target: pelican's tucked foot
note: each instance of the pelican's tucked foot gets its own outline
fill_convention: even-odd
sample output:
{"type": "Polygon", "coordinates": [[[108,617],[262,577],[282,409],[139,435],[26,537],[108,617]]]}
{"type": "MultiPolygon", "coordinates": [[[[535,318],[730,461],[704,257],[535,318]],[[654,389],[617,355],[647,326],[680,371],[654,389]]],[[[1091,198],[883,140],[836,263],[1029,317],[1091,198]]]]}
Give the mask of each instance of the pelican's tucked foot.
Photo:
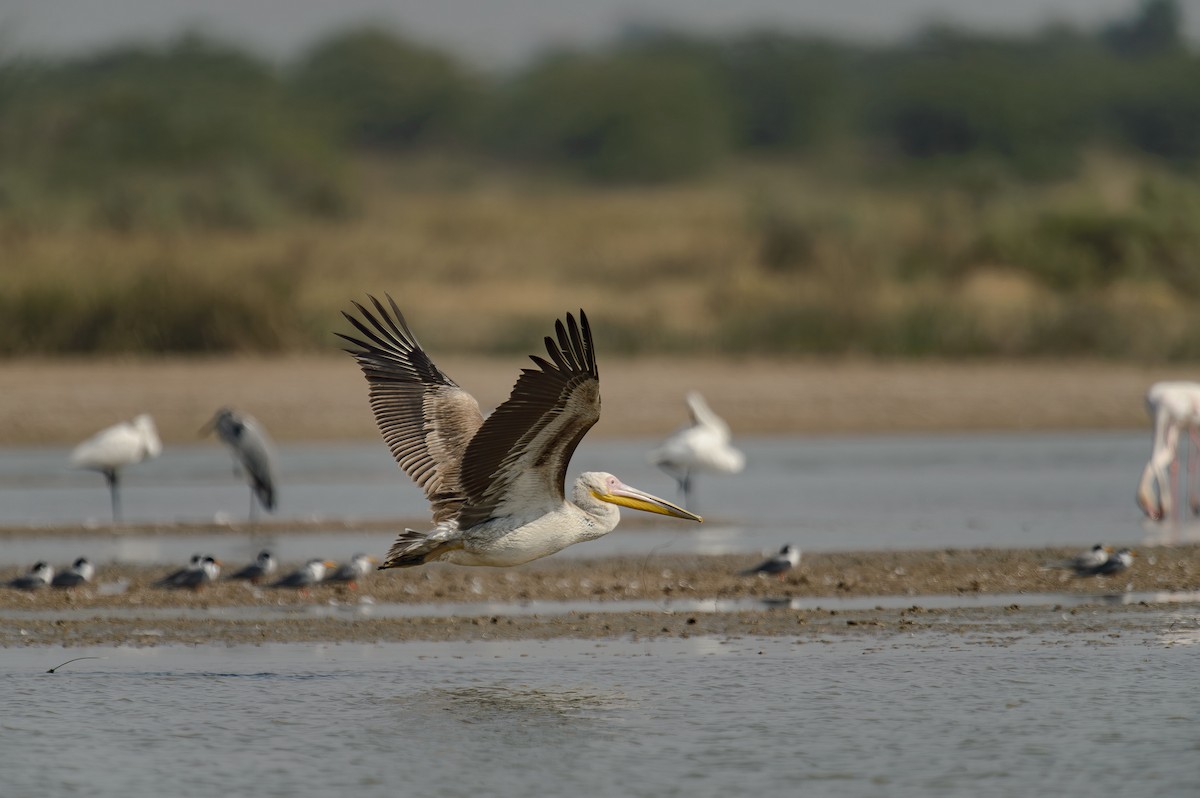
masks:
{"type": "Polygon", "coordinates": [[[397,538],[389,550],[379,569],[411,567],[423,564],[437,559],[447,552],[462,548],[462,540],[451,536],[451,532],[457,531],[444,527],[440,527],[432,532],[421,532],[406,528],[397,538]]]}

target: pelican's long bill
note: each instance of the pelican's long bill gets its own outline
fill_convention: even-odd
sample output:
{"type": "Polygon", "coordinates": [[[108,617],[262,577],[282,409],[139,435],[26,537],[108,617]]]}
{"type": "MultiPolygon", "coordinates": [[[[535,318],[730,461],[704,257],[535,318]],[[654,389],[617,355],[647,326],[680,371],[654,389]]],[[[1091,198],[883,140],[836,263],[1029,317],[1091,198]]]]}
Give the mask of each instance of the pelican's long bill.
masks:
{"type": "Polygon", "coordinates": [[[703,521],[702,517],[665,500],[622,483],[619,483],[609,491],[604,492],[592,491],[595,497],[603,501],[637,510],[666,515],[699,522],[703,521]]]}

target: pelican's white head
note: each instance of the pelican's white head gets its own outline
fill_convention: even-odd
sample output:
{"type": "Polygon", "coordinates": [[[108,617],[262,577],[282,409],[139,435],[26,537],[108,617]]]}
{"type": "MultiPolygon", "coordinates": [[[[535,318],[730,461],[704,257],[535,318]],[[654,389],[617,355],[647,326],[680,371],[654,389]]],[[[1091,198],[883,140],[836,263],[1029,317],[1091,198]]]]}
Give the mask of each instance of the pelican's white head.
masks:
{"type": "Polygon", "coordinates": [[[702,522],[702,517],[663,499],[625,484],[613,475],[605,472],[584,472],[578,479],[576,489],[576,502],[582,504],[589,498],[633,509],[702,522]]]}

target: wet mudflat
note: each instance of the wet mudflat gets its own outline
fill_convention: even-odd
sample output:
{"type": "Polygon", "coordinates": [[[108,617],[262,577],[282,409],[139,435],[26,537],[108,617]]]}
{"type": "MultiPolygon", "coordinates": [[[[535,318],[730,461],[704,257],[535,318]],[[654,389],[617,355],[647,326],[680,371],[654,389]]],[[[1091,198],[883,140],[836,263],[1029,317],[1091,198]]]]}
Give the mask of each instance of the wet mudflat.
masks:
{"type": "MultiPolygon", "coordinates": [[[[984,596],[1036,596],[1038,605],[1062,604],[1051,597],[1094,599],[1098,603],[1182,603],[1200,589],[1200,545],[1146,549],[1128,572],[1108,578],[1080,578],[1065,570],[1045,567],[1075,553],[1072,548],[813,553],[782,579],[741,575],[758,557],[744,555],[619,557],[588,560],[551,558],[516,569],[470,569],[444,565],[373,573],[355,588],[325,585],[301,592],[222,580],[200,591],[163,589],[153,583],[169,569],[160,566],[102,565],[95,584],[77,590],[0,591],[0,645],[156,644],[163,642],[224,642],[344,640],[475,639],[483,635],[506,638],[568,636],[618,637],[627,634],[754,633],[758,623],[780,635],[796,632],[796,620],[784,620],[770,608],[801,609],[797,618],[818,618],[841,600],[895,597],[882,612],[894,624],[898,599],[920,605],[922,597],[941,596],[940,608],[971,610],[984,596]],[[676,629],[677,616],[702,599],[744,604],[714,604],[689,624],[729,623],[733,625],[676,629]],[[539,613],[521,609],[529,601],[545,609],[539,613]],[[441,608],[435,612],[419,609],[432,604],[441,608]],[[622,602],[640,602],[633,611],[622,602]],[[658,617],[672,621],[654,626],[658,617]]],[[[0,569],[0,580],[17,574],[18,568],[0,569]]],[[[872,604],[860,619],[874,621],[872,604]]]]}

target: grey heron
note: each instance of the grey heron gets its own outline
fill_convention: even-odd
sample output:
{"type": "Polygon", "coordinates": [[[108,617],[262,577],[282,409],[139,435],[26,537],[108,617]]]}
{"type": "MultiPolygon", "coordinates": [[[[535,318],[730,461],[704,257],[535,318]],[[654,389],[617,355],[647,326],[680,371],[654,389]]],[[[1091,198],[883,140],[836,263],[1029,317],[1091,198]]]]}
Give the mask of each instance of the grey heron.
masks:
{"type": "Polygon", "coordinates": [[[251,416],[239,413],[229,408],[221,408],[201,430],[204,435],[214,431],[220,440],[227,445],[247,478],[251,494],[249,518],[252,523],[256,517],[256,500],[268,513],[275,510],[277,487],[274,447],[262,426],[251,416]]]}

